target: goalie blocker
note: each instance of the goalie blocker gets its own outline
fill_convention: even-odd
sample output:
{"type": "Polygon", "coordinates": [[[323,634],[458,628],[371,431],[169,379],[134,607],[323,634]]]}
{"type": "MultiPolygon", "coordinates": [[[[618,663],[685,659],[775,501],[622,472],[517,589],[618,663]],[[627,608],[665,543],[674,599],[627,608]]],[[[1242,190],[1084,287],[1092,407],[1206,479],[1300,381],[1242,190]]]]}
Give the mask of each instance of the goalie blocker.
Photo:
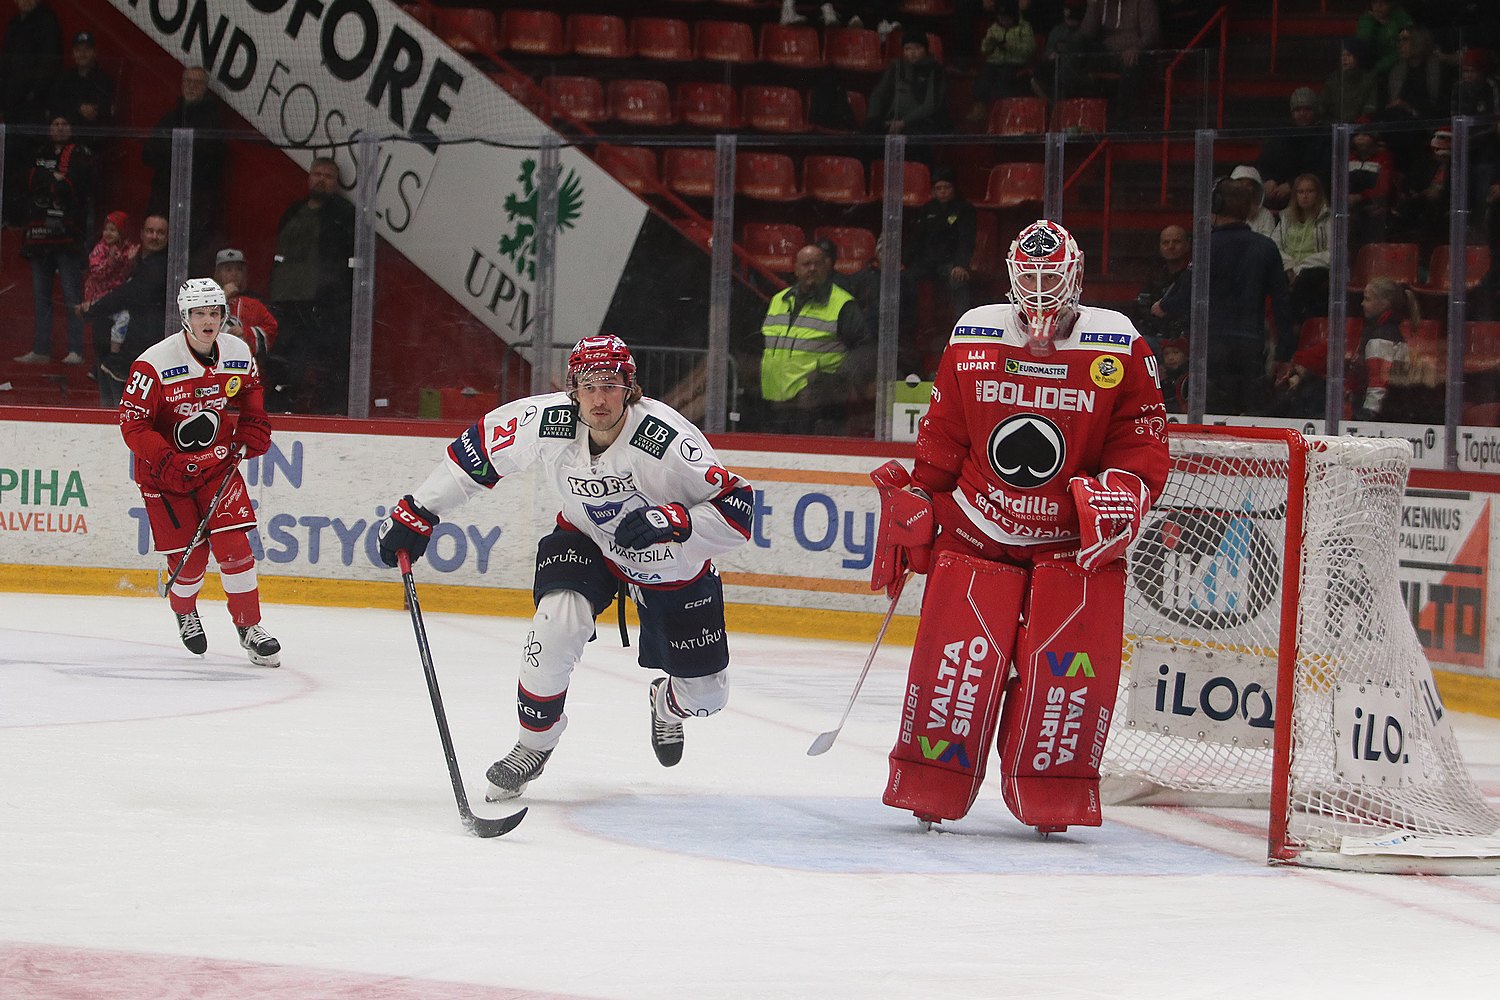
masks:
{"type": "Polygon", "coordinates": [[[1037,563],[1031,570],[953,552],[939,553],[928,581],[920,629],[909,670],[901,730],[892,753],[884,804],[913,811],[924,823],[964,817],[984,780],[990,742],[995,739],[1000,753],[1003,798],[1016,818],[1046,834],[1075,825],[1100,826],[1098,775],[1120,671],[1124,576],[1121,560],[1091,573],[1066,558],[1037,563]]]}

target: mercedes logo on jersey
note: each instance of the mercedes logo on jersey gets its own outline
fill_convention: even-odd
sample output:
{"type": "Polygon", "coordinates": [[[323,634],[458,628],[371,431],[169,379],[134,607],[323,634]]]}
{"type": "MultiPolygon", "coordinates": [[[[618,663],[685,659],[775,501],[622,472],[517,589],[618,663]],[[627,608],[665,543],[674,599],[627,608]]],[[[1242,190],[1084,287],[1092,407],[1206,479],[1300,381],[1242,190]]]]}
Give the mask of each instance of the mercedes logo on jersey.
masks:
{"type": "Polygon", "coordinates": [[[1013,416],[999,424],[991,434],[987,449],[992,467],[999,479],[1012,488],[1031,489],[1044,485],[1056,475],[1062,467],[1066,449],[1063,434],[1053,422],[1039,415],[1027,413],[1013,416]]]}
{"type": "Polygon", "coordinates": [[[186,452],[199,451],[209,447],[217,440],[220,421],[219,413],[212,410],[201,410],[177,424],[174,430],[175,443],[178,450],[186,452]]]}

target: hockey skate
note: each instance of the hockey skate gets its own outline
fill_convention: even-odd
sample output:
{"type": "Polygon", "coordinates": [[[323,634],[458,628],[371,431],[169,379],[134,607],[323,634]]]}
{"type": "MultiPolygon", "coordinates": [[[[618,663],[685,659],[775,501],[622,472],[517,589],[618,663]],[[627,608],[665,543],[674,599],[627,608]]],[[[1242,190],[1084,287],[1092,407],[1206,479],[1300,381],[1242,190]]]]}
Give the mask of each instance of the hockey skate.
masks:
{"type": "Polygon", "coordinates": [[[195,609],[184,614],[176,615],[179,628],[179,635],[185,647],[191,652],[198,655],[205,654],[207,647],[206,635],[200,617],[195,609]]]}
{"type": "Polygon", "coordinates": [[[553,751],[531,749],[518,742],[506,757],[494,763],[487,772],[489,786],[485,797],[487,802],[495,802],[518,797],[524,792],[530,781],[540,776],[553,751]]]}
{"type": "Polygon", "coordinates": [[[278,640],[271,636],[259,623],[246,627],[237,627],[242,647],[246,650],[252,663],[258,666],[279,667],[280,644],[278,640]]]}
{"type": "Polygon", "coordinates": [[[685,741],[684,726],[677,719],[663,720],[658,711],[658,689],[669,682],[667,678],[658,678],[652,682],[649,690],[651,706],[651,742],[653,750],[660,764],[665,767],[671,767],[681,762],[685,741]]]}

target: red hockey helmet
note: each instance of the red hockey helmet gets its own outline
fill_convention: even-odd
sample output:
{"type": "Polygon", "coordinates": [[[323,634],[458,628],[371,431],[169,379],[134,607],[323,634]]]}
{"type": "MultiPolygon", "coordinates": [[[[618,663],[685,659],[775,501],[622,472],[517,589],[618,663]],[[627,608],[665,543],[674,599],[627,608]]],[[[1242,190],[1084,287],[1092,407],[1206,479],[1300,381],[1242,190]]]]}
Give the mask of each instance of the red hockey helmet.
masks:
{"type": "Polygon", "coordinates": [[[636,388],[636,366],[628,347],[621,338],[613,335],[599,335],[584,338],[575,345],[568,360],[567,391],[573,394],[583,384],[619,385],[628,389],[636,388]]]}
{"type": "Polygon", "coordinates": [[[1082,291],[1083,255],[1074,237],[1062,226],[1049,220],[1038,220],[1022,230],[1009,248],[1007,266],[1011,286],[1009,297],[1023,317],[1027,335],[1034,347],[1049,349],[1065,313],[1076,309],[1082,291]]]}

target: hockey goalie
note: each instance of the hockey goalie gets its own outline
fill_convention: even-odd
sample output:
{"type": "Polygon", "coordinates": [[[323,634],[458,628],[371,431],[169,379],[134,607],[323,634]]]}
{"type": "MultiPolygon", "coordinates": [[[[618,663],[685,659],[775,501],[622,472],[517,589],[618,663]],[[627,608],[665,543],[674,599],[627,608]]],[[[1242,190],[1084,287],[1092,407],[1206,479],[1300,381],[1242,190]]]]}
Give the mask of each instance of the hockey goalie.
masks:
{"type": "Polygon", "coordinates": [[[1025,227],[1008,250],[1011,303],[975,307],[958,319],[937,373],[929,411],[920,424],[913,472],[892,461],[871,474],[881,494],[881,526],[871,586],[892,593],[910,570],[928,577],[884,802],[929,823],[965,817],[984,779],[991,741],[997,746],[1004,801],[1016,818],[1044,833],[1101,823],[1097,780],[1120,673],[1125,577],[1123,556],[1164,484],[1169,466],[1165,415],[1155,356],[1127,318],[1115,311],[1079,305],[1084,257],[1070,232],[1044,219],[1025,227]]]}

